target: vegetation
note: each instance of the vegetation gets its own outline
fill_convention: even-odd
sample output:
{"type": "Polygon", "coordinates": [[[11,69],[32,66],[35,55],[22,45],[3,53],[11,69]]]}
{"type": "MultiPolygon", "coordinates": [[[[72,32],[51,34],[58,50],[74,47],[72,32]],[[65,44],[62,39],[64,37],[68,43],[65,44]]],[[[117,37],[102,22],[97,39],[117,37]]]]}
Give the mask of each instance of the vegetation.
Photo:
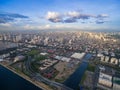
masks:
{"type": "Polygon", "coordinates": [[[40,60],[45,60],[46,58],[46,56],[40,55],[39,55],[35,57],[35,62],[34,60],[31,64],[32,69],[36,72],[40,71],[38,69],[40,66],[40,64],[36,62],[42,61],[40,60]]]}
{"type": "Polygon", "coordinates": [[[47,58],[48,57],[43,55],[39,55],[35,57],[35,60],[38,61],[43,60],[47,58]]]}
{"type": "Polygon", "coordinates": [[[28,51],[28,55],[33,57],[39,53],[39,51],[34,49],[32,50],[29,52],[28,51]]]}
{"type": "Polygon", "coordinates": [[[65,77],[63,77],[59,79],[55,79],[56,82],[63,83],[65,81],[65,77]]]}
{"type": "Polygon", "coordinates": [[[80,84],[82,85],[83,84],[85,79],[86,79],[87,76],[85,72],[81,80],[80,84]]]}
{"type": "Polygon", "coordinates": [[[39,72],[39,64],[38,64],[34,62],[32,63],[31,64],[31,68],[34,70],[32,71],[39,72]]]}
{"type": "Polygon", "coordinates": [[[32,69],[36,72],[40,71],[39,70],[38,68],[40,67],[40,64],[36,62],[43,60],[47,59],[46,58],[46,56],[40,55],[39,55],[35,57],[35,62],[34,60],[31,64],[32,69]]]}
{"type": "Polygon", "coordinates": [[[89,64],[87,68],[88,71],[94,72],[95,70],[95,66],[91,64],[89,64]]]}

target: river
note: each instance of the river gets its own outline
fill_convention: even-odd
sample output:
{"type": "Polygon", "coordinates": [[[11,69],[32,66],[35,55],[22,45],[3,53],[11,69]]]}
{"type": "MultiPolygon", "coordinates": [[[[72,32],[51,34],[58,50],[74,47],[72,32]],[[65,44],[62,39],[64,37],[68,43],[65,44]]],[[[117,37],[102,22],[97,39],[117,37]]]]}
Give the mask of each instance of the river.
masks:
{"type": "Polygon", "coordinates": [[[43,90],[41,89],[30,82],[19,76],[6,68],[0,65],[0,90],[43,90]]]}
{"type": "Polygon", "coordinates": [[[64,83],[65,85],[75,90],[78,90],[79,84],[81,80],[88,65],[88,60],[91,58],[92,54],[86,54],[83,59],[81,64],[80,65],[76,70],[64,83]]]}

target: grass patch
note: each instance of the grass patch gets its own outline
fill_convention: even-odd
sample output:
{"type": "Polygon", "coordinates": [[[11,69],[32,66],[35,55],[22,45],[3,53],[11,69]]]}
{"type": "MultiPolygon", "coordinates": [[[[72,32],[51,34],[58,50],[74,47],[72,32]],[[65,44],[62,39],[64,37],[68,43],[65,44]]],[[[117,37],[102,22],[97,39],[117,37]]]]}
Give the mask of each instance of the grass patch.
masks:
{"type": "Polygon", "coordinates": [[[39,55],[36,57],[35,58],[36,61],[40,61],[46,59],[48,57],[43,55],[39,55]]]}
{"type": "Polygon", "coordinates": [[[39,51],[34,49],[32,50],[29,52],[28,51],[28,55],[33,57],[39,53],[39,51]]]}
{"type": "Polygon", "coordinates": [[[86,79],[87,76],[85,72],[84,74],[81,81],[80,82],[81,86],[83,84],[85,79],[86,79]]]}
{"type": "Polygon", "coordinates": [[[65,78],[63,77],[59,79],[55,79],[56,82],[63,83],[65,80],[65,78]]]}
{"type": "Polygon", "coordinates": [[[89,64],[87,68],[88,71],[94,72],[95,70],[95,66],[90,64],[89,64]]]}

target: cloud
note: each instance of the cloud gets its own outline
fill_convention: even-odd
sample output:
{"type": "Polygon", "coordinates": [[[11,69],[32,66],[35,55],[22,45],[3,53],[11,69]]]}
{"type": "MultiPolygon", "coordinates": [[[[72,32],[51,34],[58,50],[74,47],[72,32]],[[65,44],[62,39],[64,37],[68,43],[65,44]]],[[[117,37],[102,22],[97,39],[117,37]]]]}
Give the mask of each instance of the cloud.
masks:
{"type": "Polygon", "coordinates": [[[23,18],[28,18],[30,17],[26,16],[20,14],[8,13],[0,13],[0,24],[3,23],[11,22],[15,20],[16,19],[20,19],[18,18],[25,19],[23,18]]]}
{"type": "Polygon", "coordinates": [[[73,23],[78,21],[74,18],[68,18],[63,21],[65,23],[73,23]]]}
{"type": "Polygon", "coordinates": [[[0,26],[5,27],[11,27],[11,24],[9,23],[1,23],[0,26]]]}
{"type": "Polygon", "coordinates": [[[67,16],[69,16],[73,18],[78,18],[80,14],[80,13],[76,11],[72,11],[71,13],[71,11],[67,13],[67,16]]]}
{"type": "Polygon", "coordinates": [[[0,23],[6,23],[14,20],[14,19],[10,17],[6,17],[2,16],[2,18],[0,15],[0,23]]]}
{"type": "Polygon", "coordinates": [[[40,30],[51,29],[52,26],[50,24],[42,25],[35,25],[27,24],[21,28],[24,28],[22,29],[29,30],[40,30]]]}
{"type": "Polygon", "coordinates": [[[108,18],[110,16],[107,14],[101,14],[97,15],[97,18],[108,18]]]}
{"type": "Polygon", "coordinates": [[[95,21],[97,25],[98,24],[102,24],[108,21],[105,20],[110,16],[107,14],[100,14],[96,16],[97,20],[95,21]]]}
{"type": "Polygon", "coordinates": [[[96,24],[103,24],[105,22],[103,21],[96,21],[96,24]]]}
{"type": "Polygon", "coordinates": [[[108,21],[102,20],[96,20],[96,22],[95,20],[96,24],[102,24],[108,21]]]}
{"type": "MultiPolygon", "coordinates": [[[[83,14],[78,11],[71,11],[67,13],[66,16],[67,17],[69,18],[63,20],[65,21],[63,22],[67,23],[71,23],[78,22],[79,19],[83,20],[87,20],[91,18],[95,18],[95,16],[93,15],[87,14],[83,14]]],[[[84,21],[84,23],[85,23],[85,22],[84,21]]]]}
{"type": "Polygon", "coordinates": [[[68,12],[65,14],[61,14],[57,12],[51,12],[49,11],[46,16],[46,19],[50,21],[51,22],[56,23],[60,22],[63,23],[72,23],[77,22],[78,19],[83,19],[81,20],[89,19],[89,18],[94,16],[87,14],[82,14],[78,11],[72,11],[68,12]]]}
{"type": "Polygon", "coordinates": [[[91,17],[93,17],[93,15],[85,14],[81,14],[80,12],[76,11],[71,11],[73,12],[68,12],[68,14],[67,15],[73,18],[78,19],[84,19],[82,20],[89,19],[91,17]]]}
{"type": "Polygon", "coordinates": [[[50,21],[55,23],[58,22],[62,22],[62,16],[57,12],[51,12],[49,11],[46,16],[46,19],[50,21]]]}
{"type": "MultiPolygon", "coordinates": [[[[110,16],[107,14],[101,14],[97,15],[91,14],[86,14],[82,13],[79,11],[70,11],[66,13],[61,14],[57,12],[51,12],[49,11],[46,16],[46,19],[51,22],[56,23],[74,23],[79,21],[77,20],[82,20],[81,23],[84,23],[82,22],[87,23],[87,20],[86,22],[85,20],[93,19],[91,20],[96,20],[95,23],[98,24],[102,24],[106,21],[104,20],[110,16]]],[[[88,22],[89,23],[89,20],[88,22]]]]}

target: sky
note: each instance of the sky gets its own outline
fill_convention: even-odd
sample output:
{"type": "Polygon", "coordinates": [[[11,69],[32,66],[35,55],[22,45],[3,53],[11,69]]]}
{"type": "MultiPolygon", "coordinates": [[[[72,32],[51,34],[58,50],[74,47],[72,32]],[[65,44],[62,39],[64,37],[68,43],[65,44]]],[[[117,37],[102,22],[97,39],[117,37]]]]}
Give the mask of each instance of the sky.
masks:
{"type": "Polygon", "coordinates": [[[0,0],[0,30],[109,30],[120,31],[120,0],[0,0]]]}

